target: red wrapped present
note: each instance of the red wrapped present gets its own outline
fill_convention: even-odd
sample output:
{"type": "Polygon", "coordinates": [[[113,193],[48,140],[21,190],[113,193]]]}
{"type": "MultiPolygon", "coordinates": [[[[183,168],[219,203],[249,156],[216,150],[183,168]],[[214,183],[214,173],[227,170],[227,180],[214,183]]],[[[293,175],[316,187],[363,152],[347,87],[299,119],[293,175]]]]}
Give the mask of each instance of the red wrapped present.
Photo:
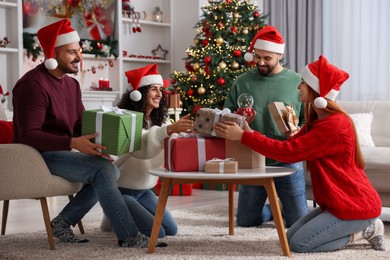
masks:
{"type": "Polygon", "coordinates": [[[165,148],[164,157],[165,157],[164,164],[165,168],[171,171],[181,172],[200,171],[204,171],[206,162],[214,158],[225,158],[225,139],[213,137],[208,137],[185,133],[181,133],[179,134],[172,134],[170,138],[165,139],[164,150],[165,148]]]}
{"type": "MultiPolygon", "coordinates": [[[[192,184],[175,184],[170,186],[168,193],[169,196],[191,196],[192,194],[192,184]]],[[[159,196],[162,184],[160,180],[159,180],[154,188],[152,188],[152,191],[158,196],[159,196]]]]}
{"type": "MultiPolygon", "coordinates": [[[[202,190],[203,189],[204,190],[219,190],[221,191],[228,190],[228,184],[222,184],[218,183],[214,184],[209,183],[205,183],[204,182],[202,190]]],[[[237,191],[238,189],[238,185],[234,184],[234,191],[237,191]]]]}
{"type": "Polygon", "coordinates": [[[193,189],[202,189],[203,185],[202,183],[193,183],[192,186],[193,189]]]}

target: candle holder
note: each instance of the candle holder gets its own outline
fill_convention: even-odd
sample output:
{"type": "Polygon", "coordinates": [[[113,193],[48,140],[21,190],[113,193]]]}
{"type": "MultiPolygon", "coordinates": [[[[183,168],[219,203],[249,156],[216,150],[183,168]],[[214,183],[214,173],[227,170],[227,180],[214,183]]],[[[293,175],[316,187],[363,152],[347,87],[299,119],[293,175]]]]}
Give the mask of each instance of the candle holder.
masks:
{"type": "Polygon", "coordinates": [[[161,22],[159,23],[163,22],[162,19],[163,12],[161,11],[160,7],[157,6],[157,8],[156,6],[153,12],[153,21],[156,22],[161,22]]]}

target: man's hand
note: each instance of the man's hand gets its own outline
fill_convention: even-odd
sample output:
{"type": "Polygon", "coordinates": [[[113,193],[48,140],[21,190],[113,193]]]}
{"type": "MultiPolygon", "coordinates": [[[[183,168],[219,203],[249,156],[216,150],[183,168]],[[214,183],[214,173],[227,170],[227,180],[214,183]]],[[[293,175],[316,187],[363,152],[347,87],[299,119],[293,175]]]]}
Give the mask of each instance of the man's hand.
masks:
{"type": "Polygon", "coordinates": [[[103,155],[99,150],[99,149],[104,150],[108,149],[106,147],[98,144],[92,143],[90,140],[94,138],[99,134],[95,133],[78,137],[75,137],[71,139],[70,148],[73,148],[84,154],[95,155],[101,156],[103,155]]]}

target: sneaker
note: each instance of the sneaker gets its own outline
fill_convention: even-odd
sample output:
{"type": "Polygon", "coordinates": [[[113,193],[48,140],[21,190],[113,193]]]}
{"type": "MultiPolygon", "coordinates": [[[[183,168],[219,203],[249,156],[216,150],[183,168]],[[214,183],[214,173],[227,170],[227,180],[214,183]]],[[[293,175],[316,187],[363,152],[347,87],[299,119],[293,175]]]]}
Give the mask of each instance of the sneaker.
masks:
{"type": "Polygon", "coordinates": [[[52,230],[53,236],[60,240],[61,242],[68,243],[84,243],[89,241],[86,239],[82,240],[76,237],[71,229],[69,224],[65,221],[61,215],[59,215],[51,221],[52,230]]]}
{"type": "Polygon", "coordinates": [[[384,225],[382,221],[378,218],[376,221],[364,230],[363,231],[363,238],[367,240],[370,244],[373,249],[376,250],[381,251],[385,251],[384,238],[384,225]]]}
{"type": "Polygon", "coordinates": [[[120,247],[139,248],[147,248],[149,243],[149,237],[139,232],[135,233],[137,234],[131,236],[124,240],[118,242],[120,247]]]}

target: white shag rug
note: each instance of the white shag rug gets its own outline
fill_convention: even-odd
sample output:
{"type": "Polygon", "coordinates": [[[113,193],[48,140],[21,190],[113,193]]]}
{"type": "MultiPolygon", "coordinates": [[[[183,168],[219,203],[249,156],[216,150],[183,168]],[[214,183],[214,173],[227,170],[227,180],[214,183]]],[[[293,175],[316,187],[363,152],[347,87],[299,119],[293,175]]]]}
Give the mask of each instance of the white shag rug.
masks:
{"type": "MultiPolygon", "coordinates": [[[[5,235],[0,237],[0,259],[97,259],[222,259],[287,259],[282,253],[276,230],[272,222],[256,228],[245,228],[235,227],[235,236],[228,236],[228,209],[227,205],[199,207],[191,209],[177,209],[171,211],[179,226],[179,235],[158,240],[169,244],[166,248],[156,248],[155,254],[147,254],[145,249],[137,249],[119,248],[116,243],[116,238],[114,234],[100,231],[100,223],[85,224],[86,234],[80,237],[89,239],[90,243],[78,244],[64,244],[56,240],[56,250],[49,250],[46,234],[44,230],[36,233],[16,234],[5,235]]],[[[327,253],[302,254],[292,253],[292,258],[313,260],[322,259],[349,259],[353,260],[382,259],[390,259],[390,226],[388,222],[385,226],[385,235],[387,251],[374,251],[365,240],[338,251],[327,253]]],[[[78,234],[77,228],[74,233],[78,234]]]]}

